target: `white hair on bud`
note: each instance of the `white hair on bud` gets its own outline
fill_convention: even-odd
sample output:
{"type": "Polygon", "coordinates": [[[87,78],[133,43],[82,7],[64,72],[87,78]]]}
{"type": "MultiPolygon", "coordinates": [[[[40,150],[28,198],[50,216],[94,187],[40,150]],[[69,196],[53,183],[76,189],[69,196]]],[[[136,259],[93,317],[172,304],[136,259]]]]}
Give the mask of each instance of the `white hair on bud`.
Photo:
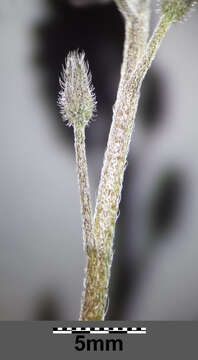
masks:
{"type": "Polygon", "coordinates": [[[85,61],[85,52],[72,51],[67,55],[61,76],[60,81],[61,90],[59,94],[58,102],[63,119],[63,121],[68,123],[69,126],[82,127],[86,126],[92,117],[96,109],[96,100],[94,90],[92,83],[92,79],[91,74],[89,71],[89,67],[88,62],[85,61]]]}

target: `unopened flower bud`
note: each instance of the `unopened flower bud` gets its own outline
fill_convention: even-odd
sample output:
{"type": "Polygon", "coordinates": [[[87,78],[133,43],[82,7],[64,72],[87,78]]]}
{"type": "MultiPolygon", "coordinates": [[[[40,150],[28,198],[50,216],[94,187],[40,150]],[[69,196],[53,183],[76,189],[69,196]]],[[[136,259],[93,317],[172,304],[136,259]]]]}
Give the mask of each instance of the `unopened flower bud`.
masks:
{"type": "Polygon", "coordinates": [[[63,70],[62,76],[60,80],[61,89],[58,101],[61,111],[63,117],[63,121],[78,128],[79,127],[85,127],[88,123],[92,117],[96,107],[96,103],[94,91],[93,86],[91,82],[91,75],[88,68],[88,64],[84,60],[86,54],[75,51],[69,53],[66,59],[65,66],[63,70]]]}
{"type": "Polygon", "coordinates": [[[193,5],[195,5],[198,1],[198,0],[162,0],[160,5],[161,9],[161,12],[168,17],[170,21],[176,21],[180,20],[186,15],[193,5]]]}

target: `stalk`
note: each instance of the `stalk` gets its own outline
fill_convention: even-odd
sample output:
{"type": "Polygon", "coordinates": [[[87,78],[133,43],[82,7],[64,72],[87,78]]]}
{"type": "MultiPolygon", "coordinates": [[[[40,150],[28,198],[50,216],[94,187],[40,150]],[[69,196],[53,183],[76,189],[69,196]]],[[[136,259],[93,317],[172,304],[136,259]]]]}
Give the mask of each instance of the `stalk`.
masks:
{"type": "MultiPolygon", "coordinates": [[[[95,244],[95,248],[89,249],[84,287],[83,298],[81,310],[80,320],[87,320],[92,321],[104,319],[106,311],[110,273],[113,256],[113,241],[115,225],[118,210],[125,165],[125,155],[128,151],[129,140],[131,131],[132,122],[128,121],[130,111],[133,101],[135,108],[137,99],[135,98],[122,115],[123,108],[126,106],[125,89],[126,83],[130,80],[130,76],[143,52],[146,45],[148,34],[148,21],[143,23],[144,16],[130,18],[127,11],[125,18],[125,37],[123,61],[121,69],[121,77],[116,101],[114,110],[113,121],[109,137],[99,188],[93,225],[93,233],[95,244]]],[[[147,17],[149,13],[147,9],[147,17]]]]}
{"type": "Polygon", "coordinates": [[[116,102],[114,109],[112,125],[110,131],[99,187],[93,226],[94,239],[99,253],[100,274],[102,274],[102,280],[99,288],[95,289],[96,290],[99,303],[97,317],[95,312],[93,318],[93,312],[86,312],[86,320],[102,320],[104,317],[110,277],[110,272],[113,256],[113,241],[118,210],[120,201],[126,161],[129,149],[140,93],[140,87],[144,77],[153,59],[162,39],[170,25],[164,17],[158,25],[148,46],[141,60],[137,57],[136,71],[130,66],[130,61],[132,57],[131,48],[134,44],[134,37],[126,37],[125,52],[121,74],[122,74],[116,102]],[[104,267],[101,272],[101,265],[104,267]]]}
{"type": "Polygon", "coordinates": [[[94,246],[94,241],[92,231],[92,212],[90,195],[90,191],[88,175],[87,161],[86,157],[85,138],[85,127],[74,127],[75,150],[76,158],[76,163],[78,179],[80,198],[81,210],[82,222],[83,242],[87,252],[88,252],[88,249],[94,246]]]}

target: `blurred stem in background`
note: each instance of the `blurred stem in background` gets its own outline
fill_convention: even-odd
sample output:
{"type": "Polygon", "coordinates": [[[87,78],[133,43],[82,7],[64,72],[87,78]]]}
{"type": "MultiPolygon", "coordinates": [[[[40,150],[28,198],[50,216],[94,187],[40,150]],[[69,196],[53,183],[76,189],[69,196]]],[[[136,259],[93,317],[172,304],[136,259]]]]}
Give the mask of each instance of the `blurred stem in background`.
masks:
{"type": "Polygon", "coordinates": [[[126,161],[139,100],[142,82],[149,68],[166,33],[173,22],[181,20],[194,2],[190,0],[161,0],[161,16],[158,24],[150,40],[148,42],[150,11],[149,6],[150,0],[115,0],[117,5],[125,20],[125,38],[123,60],[121,70],[121,76],[117,96],[113,111],[113,118],[104,159],[94,216],[92,221],[91,205],[85,147],[85,128],[92,116],[95,106],[95,98],[89,73],[84,58],[84,54],[72,53],[67,57],[66,66],[63,73],[62,88],[59,101],[64,120],[74,127],[76,158],[81,204],[81,209],[83,228],[83,234],[87,255],[87,261],[80,316],[80,320],[104,320],[105,316],[109,282],[113,255],[113,241],[117,216],[121,194],[126,161]]]}

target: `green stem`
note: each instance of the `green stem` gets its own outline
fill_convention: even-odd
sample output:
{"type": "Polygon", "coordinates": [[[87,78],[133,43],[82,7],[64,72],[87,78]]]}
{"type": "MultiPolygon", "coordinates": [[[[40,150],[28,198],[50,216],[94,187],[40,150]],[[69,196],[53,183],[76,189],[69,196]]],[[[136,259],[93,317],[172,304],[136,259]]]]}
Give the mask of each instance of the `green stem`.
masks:
{"type": "Polygon", "coordinates": [[[154,32],[140,61],[139,61],[135,70],[132,74],[127,85],[131,88],[130,89],[131,98],[133,98],[134,94],[139,90],[147,72],[151,65],[161,44],[161,43],[172,23],[172,22],[168,16],[164,15],[162,15],[158,24],[154,32]]]}
{"type": "MultiPolygon", "coordinates": [[[[169,23],[167,23],[167,19],[162,18],[154,33],[152,38],[148,45],[144,55],[137,65],[135,70],[129,66],[129,59],[131,59],[131,48],[132,44],[128,43],[125,48],[125,55],[124,64],[122,68],[122,76],[113,115],[113,119],[108,141],[99,187],[93,226],[94,239],[97,247],[104,258],[99,264],[99,269],[103,265],[102,275],[103,273],[103,280],[100,286],[100,298],[98,293],[98,303],[95,308],[100,308],[100,319],[103,319],[105,310],[113,253],[113,240],[123,181],[124,174],[127,155],[129,150],[129,146],[138,104],[140,87],[147,70],[150,66],[162,39],[169,27],[169,23]]],[[[93,311],[91,315],[87,312],[87,320],[94,320],[99,319],[99,316],[93,317],[93,311]]],[[[129,42],[134,41],[132,37],[129,42]]]]}
{"type": "Polygon", "coordinates": [[[94,242],[92,230],[92,214],[90,194],[88,175],[87,162],[86,156],[85,141],[85,126],[79,127],[74,127],[75,148],[76,158],[77,171],[78,177],[78,181],[80,193],[81,212],[82,220],[82,225],[84,245],[88,252],[88,248],[93,246],[94,242]]]}
{"type": "MultiPolygon", "coordinates": [[[[120,188],[123,178],[123,172],[118,164],[119,169],[113,165],[116,154],[118,142],[120,146],[120,139],[119,126],[124,135],[124,141],[121,145],[122,149],[120,151],[121,157],[129,137],[125,135],[128,129],[122,130],[128,124],[122,123],[114,126],[116,130],[112,140],[110,136],[108,151],[111,150],[110,142],[114,144],[115,153],[108,155],[108,165],[103,167],[103,174],[101,178],[96,209],[96,215],[94,221],[94,236],[96,247],[89,250],[89,255],[87,260],[87,264],[85,281],[85,285],[83,297],[84,300],[81,312],[81,320],[103,320],[105,315],[106,303],[108,294],[108,290],[110,271],[112,260],[112,242],[119,201],[120,188]],[[111,187],[110,180],[115,184],[111,187]],[[106,179],[108,179],[106,184],[106,179]]],[[[147,35],[145,29],[141,27],[141,21],[136,21],[132,22],[127,19],[126,26],[124,56],[121,73],[121,77],[115,109],[120,100],[121,95],[124,91],[124,85],[128,79],[130,72],[133,71],[146,43],[147,35]]],[[[120,111],[119,105],[117,112],[120,111]]],[[[116,123],[118,118],[117,116],[116,123]]]]}

